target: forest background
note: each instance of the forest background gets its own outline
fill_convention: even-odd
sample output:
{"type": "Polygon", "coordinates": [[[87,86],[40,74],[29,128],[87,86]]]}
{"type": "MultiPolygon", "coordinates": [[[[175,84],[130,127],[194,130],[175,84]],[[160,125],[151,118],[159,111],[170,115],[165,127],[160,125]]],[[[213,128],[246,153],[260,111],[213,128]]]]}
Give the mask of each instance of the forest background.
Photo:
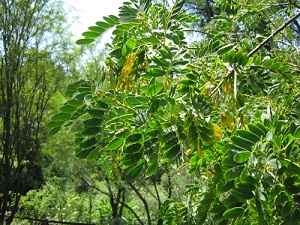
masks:
{"type": "Polygon", "coordinates": [[[62,2],[57,0],[1,0],[0,73],[0,161],[0,224],[209,224],[300,224],[300,166],[299,162],[300,114],[300,62],[299,58],[300,16],[300,4],[298,0],[282,1],[180,0],[170,3],[166,1],[135,0],[124,2],[117,15],[106,15],[101,21],[93,21],[81,38],[74,43],[62,2]],[[112,33],[112,39],[102,51],[97,48],[102,35],[110,29],[112,33]]]}

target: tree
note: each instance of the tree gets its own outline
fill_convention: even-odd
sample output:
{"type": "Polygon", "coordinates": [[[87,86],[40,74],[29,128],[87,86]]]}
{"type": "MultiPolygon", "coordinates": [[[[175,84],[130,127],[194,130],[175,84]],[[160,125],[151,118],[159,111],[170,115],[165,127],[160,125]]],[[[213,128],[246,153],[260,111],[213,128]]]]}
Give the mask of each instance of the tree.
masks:
{"type": "Polygon", "coordinates": [[[0,203],[1,214],[0,215],[0,224],[4,224],[4,220],[6,220],[6,224],[10,224],[18,208],[18,204],[21,196],[30,190],[39,187],[43,181],[43,176],[41,172],[42,163],[41,146],[47,135],[45,116],[46,111],[48,111],[49,101],[63,83],[65,62],[56,61],[60,56],[59,51],[68,46],[58,37],[63,34],[63,29],[62,23],[65,21],[60,1],[18,1],[2,0],[0,8],[1,13],[0,20],[1,28],[0,45],[0,86],[0,120],[1,128],[0,133],[1,137],[0,146],[0,178],[1,182],[0,187],[1,194],[0,203]],[[55,35],[57,42],[48,43],[48,38],[54,38],[55,35]]]}
{"type": "Polygon", "coordinates": [[[155,175],[163,165],[180,170],[186,166],[197,182],[187,183],[185,193],[180,200],[170,198],[165,200],[160,210],[159,220],[169,224],[299,224],[300,169],[299,144],[300,133],[299,118],[299,46],[295,27],[300,16],[298,2],[253,1],[242,3],[227,1],[217,1],[216,6],[220,8],[220,13],[199,30],[203,35],[190,46],[186,42],[184,33],[198,19],[183,9],[185,0],[177,0],[170,9],[166,3],[153,4],[150,0],[132,1],[121,6],[118,16],[107,16],[83,33],[84,39],[77,40],[77,44],[90,44],[108,29],[113,29],[114,39],[108,46],[110,50],[106,63],[110,86],[109,90],[94,86],[87,80],[80,80],[70,85],[67,89],[68,101],[61,107],[61,112],[53,116],[51,125],[53,133],[59,131],[62,126],[77,125],[78,131],[75,141],[78,147],[75,154],[80,158],[96,159],[110,164],[126,183],[132,183],[141,176],[146,178],[155,175]],[[261,20],[261,15],[266,15],[267,30],[253,26],[261,20]],[[286,9],[291,13],[287,17],[286,9]],[[283,6],[282,11],[275,11],[283,6]]]}

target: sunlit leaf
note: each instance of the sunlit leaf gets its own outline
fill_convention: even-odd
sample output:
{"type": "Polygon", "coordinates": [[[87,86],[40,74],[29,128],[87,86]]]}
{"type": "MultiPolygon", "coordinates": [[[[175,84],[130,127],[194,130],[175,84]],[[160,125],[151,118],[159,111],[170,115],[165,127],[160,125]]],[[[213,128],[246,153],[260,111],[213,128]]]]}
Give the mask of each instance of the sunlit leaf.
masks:
{"type": "Polygon", "coordinates": [[[95,39],[87,38],[83,39],[80,39],[75,42],[76,44],[80,45],[89,44],[95,41],[95,39]]]}
{"type": "Polygon", "coordinates": [[[111,27],[111,25],[107,23],[102,21],[98,21],[97,23],[96,21],[96,25],[102,28],[107,29],[111,27]]]}
{"type": "Polygon", "coordinates": [[[238,163],[242,163],[247,161],[251,156],[251,152],[247,151],[242,151],[244,152],[240,152],[235,155],[234,156],[234,161],[238,163]]]}
{"type": "Polygon", "coordinates": [[[94,149],[87,155],[86,159],[89,160],[93,160],[98,156],[100,148],[98,147],[94,149]]]}
{"type": "Polygon", "coordinates": [[[107,149],[105,150],[113,150],[119,147],[123,144],[124,140],[124,139],[116,137],[117,138],[115,138],[111,141],[110,142],[105,148],[107,149]]]}
{"type": "Polygon", "coordinates": [[[87,31],[87,32],[82,33],[82,37],[83,36],[87,38],[96,38],[100,36],[100,33],[95,32],[91,31],[87,31]]]}
{"type": "Polygon", "coordinates": [[[218,49],[217,53],[221,55],[226,53],[230,51],[234,48],[235,44],[231,44],[233,43],[225,45],[218,49]]]}

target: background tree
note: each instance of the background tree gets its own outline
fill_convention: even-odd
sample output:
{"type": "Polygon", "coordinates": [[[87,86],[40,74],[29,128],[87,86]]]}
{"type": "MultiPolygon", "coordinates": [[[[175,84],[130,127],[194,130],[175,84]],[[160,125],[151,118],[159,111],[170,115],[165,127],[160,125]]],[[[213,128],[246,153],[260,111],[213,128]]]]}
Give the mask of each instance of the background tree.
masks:
{"type": "Polygon", "coordinates": [[[42,174],[43,158],[41,151],[41,144],[45,141],[47,134],[45,115],[50,112],[49,107],[49,102],[54,94],[64,85],[65,71],[68,60],[60,61],[61,57],[60,52],[73,48],[60,38],[67,33],[62,25],[65,21],[65,16],[62,10],[62,1],[18,1],[2,0],[0,7],[1,14],[0,19],[1,32],[0,41],[0,120],[1,127],[0,132],[1,137],[0,146],[0,189],[1,193],[0,204],[1,213],[0,218],[0,224],[4,224],[4,218],[7,224],[11,223],[17,210],[20,197],[30,190],[40,187],[44,179],[42,174]],[[54,40],[49,43],[49,39],[54,40]],[[5,217],[9,213],[8,219],[5,217]]]}

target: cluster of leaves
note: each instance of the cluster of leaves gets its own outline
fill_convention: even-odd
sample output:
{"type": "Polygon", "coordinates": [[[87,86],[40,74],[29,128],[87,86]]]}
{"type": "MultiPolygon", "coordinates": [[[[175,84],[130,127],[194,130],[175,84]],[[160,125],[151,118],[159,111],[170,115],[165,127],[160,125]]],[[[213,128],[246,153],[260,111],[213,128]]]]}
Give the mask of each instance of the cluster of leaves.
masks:
{"type": "Polygon", "coordinates": [[[152,177],[162,165],[182,167],[188,165],[189,172],[198,178],[198,183],[187,185],[185,204],[170,199],[162,205],[159,216],[165,221],[180,223],[201,224],[207,222],[221,224],[275,224],[283,221],[288,224],[297,224],[300,212],[299,204],[300,188],[299,140],[300,136],[299,120],[293,121],[294,117],[299,118],[299,113],[295,109],[298,100],[294,97],[298,92],[297,83],[299,76],[295,67],[275,50],[275,55],[261,49],[264,45],[256,46],[254,42],[249,42],[249,36],[234,33],[239,25],[246,28],[246,21],[255,11],[241,9],[243,5],[228,5],[219,0],[225,15],[216,17],[203,29],[209,31],[206,38],[189,46],[185,39],[184,30],[198,20],[183,10],[184,0],[177,0],[170,9],[164,4],[154,4],[149,0],[127,2],[121,7],[119,15],[106,17],[83,33],[84,39],[78,40],[77,44],[87,44],[92,42],[108,29],[113,29],[114,38],[108,46],[111,50],[106,62],[106,76],[110,88],[95,87],[88,80],[80,80],[68,86],[66,94],[69,99],[48,125],[52,129],[50,133],[55,135],[64,125],[77,128],[76,141],[76,156],[90,160],[96,159],[103,164],[110,165],[112,176],[118,175],[127,182],[133,181],[139,176],[152,177]],[[281,93],[287,88],[291,90],[288,94],[287,101],[279,101],[281,93]]]}

